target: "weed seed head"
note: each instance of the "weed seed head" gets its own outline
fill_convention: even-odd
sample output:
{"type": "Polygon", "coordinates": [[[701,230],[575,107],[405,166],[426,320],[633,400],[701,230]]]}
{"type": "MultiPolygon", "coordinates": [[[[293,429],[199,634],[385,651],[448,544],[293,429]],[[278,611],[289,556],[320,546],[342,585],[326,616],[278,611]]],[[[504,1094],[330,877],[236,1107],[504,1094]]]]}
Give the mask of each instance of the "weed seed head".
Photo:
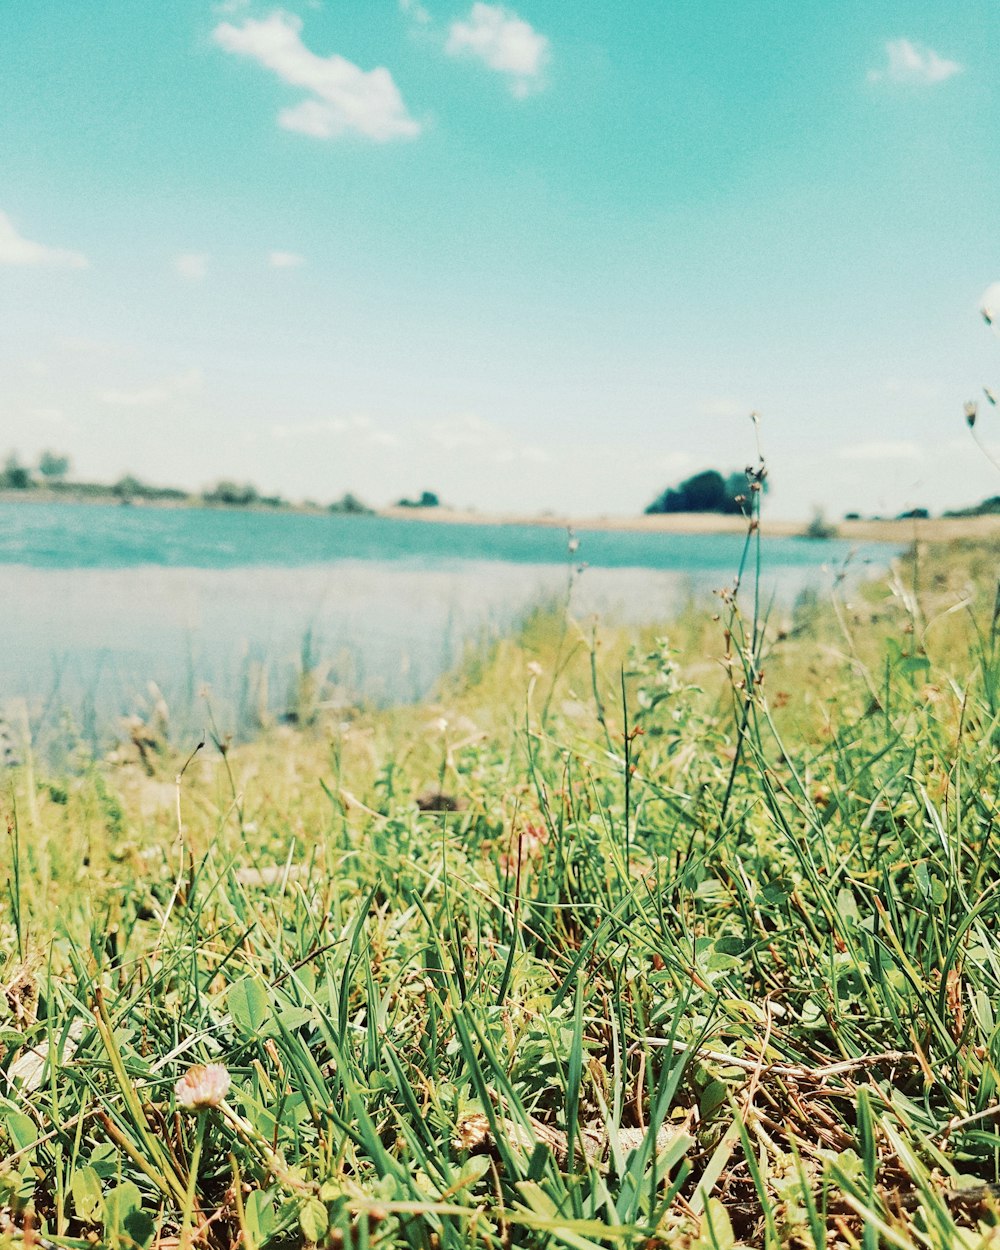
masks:
{"type": "Polygon", "coordinates": [[[970,429],[975,427],[977,415],[977,403],[974,401],[967,401],[964,406],[964,410],[966,421],[970,429]]]}

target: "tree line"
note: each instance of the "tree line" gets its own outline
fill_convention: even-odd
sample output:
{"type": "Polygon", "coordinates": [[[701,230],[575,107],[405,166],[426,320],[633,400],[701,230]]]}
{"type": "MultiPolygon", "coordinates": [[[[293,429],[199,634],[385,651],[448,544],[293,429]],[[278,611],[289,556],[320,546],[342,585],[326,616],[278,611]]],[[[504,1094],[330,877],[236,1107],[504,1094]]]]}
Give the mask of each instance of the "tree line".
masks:
{"type": "MultiPolygon", "coordinates": [[[[132,474],[126,474],[109,484],[70,479],[72,464],[70,456],[46,450],[41,453],[36,464],[27,464],[14,452],[9,453],[0,472],[0,490],[24,492],[40,489],[76,498],[113,499],[121,503],[151,502],[200,503],[212,506],[290,508],[292,502],[279,495],[264,494],[252,483],[223,478],[201,492],[190,492],[179,488],[153,485],[132,474]]],[[[374,511],[353,493],[348,492],[325,508],[329,511],[347,514],[370,514],[374,511]]]]}

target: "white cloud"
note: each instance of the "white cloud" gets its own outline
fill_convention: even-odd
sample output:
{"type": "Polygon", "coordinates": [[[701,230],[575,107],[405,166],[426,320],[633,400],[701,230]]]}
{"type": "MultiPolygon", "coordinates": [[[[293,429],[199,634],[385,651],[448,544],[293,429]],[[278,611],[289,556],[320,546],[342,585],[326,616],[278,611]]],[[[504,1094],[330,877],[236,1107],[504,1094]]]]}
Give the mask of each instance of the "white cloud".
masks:
{"type": "Polygon", "coordinates": [[[414,462],[422,456],[436,462],[443,457],[450,462],[503,465],[514,464],[544,464],[550,460],[547,452],[533,444],[519,442],[505,430],[473,413],[462,414],[423,423],[414,434],[401,440],[397,435],[379,425],[363,412],[350,415],[279,423],[270,426],[271,437],[280,442],[332,439],[341,440],[355,448],[370,447],[386,449],[404,447],[408,458],[414,462]]]}
{"type": "Polygon", "coordinates": [[[280,269],[296,268],[304,265],[304,257],[299,254],[287,251],[276,250],[270,252],[268,258],[268,263],[271,268],[280,269]]]}
{"type": "Polygon", "coordinates": [[[468,413],[434,421],[427,428],[427,435],[430,443],[448,453],[470,452],[481,458],[491,459],[494,463],[507,464],[519,461],[533,463],[545,463],[548,459],[547,453],[535,445],[519,443],[501,428],[473,413],[468,413]]]}
{"type": "Polygon", "coordinates": [[[898,83],[929,85],[942,82],[963,71],[963,66],[957,62],[942,57],[934,50],[916,45],[904,37],[885,43],[888,62],[886,67],[869,71],[868,80],[873,83],[886,80],[898,83]]]}
{"type": "Polygon", "coordinates": [[[695,463],[694,457],[690,453],[676,451],[659,456],[654,462],[654,468],[661,473],[679,475],[689,471],[695,463]]]}
{"type": "Polygon", "coordinates": [[[32,267],[56,267],[78,269],[88,268],[89,262],[84,255],[75,251],[45,245],[28,240],[21,236],[7,215],[0,211],[0,265],[32,267]]]}
{"type": "Polygon", "coordinates": [[[173,267],[176,274],[188,281],[200,281],[205,278],[207,271],[209,258],[207,254],[199,253],[181,253],[173,259],[173,267]]]}
{"type": "Polygon", "coordinates": [[[200,370],[192,369],[156,384],[132,389],[124,389],[110,388],[100,393],[98,397],[102,403],[115,407],[160,407],[176,396],[196,391],[201,387],[203,376],[200,370]]]}
{"type": "Polygon", "coordinates": [[[454,451],[467,448],[478,449],[483,447],[486,443],[495,441],[497,432],[493,426],[475,414],[464,414],[458,416],[433,422],[429,428],[429,436],[432,442],[446,451],[454,451]]]}
{"type": "Polygon", "coordinates": [[[730,396],[721,395],[710,398],[701,405],[701,414],[705,416],[723,418],[747,417],[751,410],[751,405],[746,404],[730,396]]]}
{"type": "Polygon", "coordinates": [[[478,2],[473,5],[467,18],[451,24],[445,52],[453,56],[469,55],[479,59],[490,68],[509,77],[511,92],[518,98],[523,98],[542,87],[542,75],[550,54],[549,40],[534,30],[530,24],[503,6],[478,2]]]}
{"type": "Polygon", "coordinates": [[[63,410],[56,407],[37,407],[30,412],[32,419],[60,429],[71,429],[76,427],[68,420],[63,410]]]}
{"type": "Polygon", "coordinates": [[[109,389],[101,392],[98,397],[101,402],[110,406],[127,407],[153,407],[158,406],[165,402],[169,396],[169,392],[162,386],[152,386],[133,390],[109,389]]]}
{"type": "Polygon", "coordinates": [[[376,427],[368,415],[357,414],[349,417],[337,417],[292,423],[278,423],[271,427],[271,435],[275,440],[307,439],[312,440],[324,436],[345,436],[361,443],[366,443],[385,448],[398,446],[399,440],[394,434],[376,427]]]}
{"type": "Polygon", "coordinates": [[[401,12],[420,25],[426,25],[430,23],[432,19],[430,13],[419,0],[399,0],[399,7],[401,12]]]}
{"type": "Polygon", "coordinates": [[[133,348],[108,340],[103,340],[83,335],[60,336],[56,341],[56,345],[60,352],[86,358],[105,359],[125,357],[133,354],[133,348]]]}
{"type": "Polygon", "coordinates": [[[913,441],[901,440],[876,440],[845,446],[838,451],[838,457],[845,460],[866,461],[905,461],[920,460],[924,458],[924,452],[921,446],[913,441]]]}
{"type": "Polygon", "coordinates": [[[944,397],[941,386],[923,379],[892,376],[885,380],[884,389],[887,395],[904,403],[926,405],[940,402],[944,397]]]}
{"type": "Polygon", "coordinates": [[[301,104],[282,110],[277,117],[280,127],[319,138],[329,138],[353,132],[378,142],[419,135],[421,125],[410,116],[390,72],[382,66],[366,72],[337,54],[322,57],[309,50],[301,40],[302,21],[296,16],[279,10],[260,20],[247,19],[240,27],[224,21],[213,30],[214,41],[228,53],[250,58],[291,85],[305,88],[313,94],[301,104]]]}

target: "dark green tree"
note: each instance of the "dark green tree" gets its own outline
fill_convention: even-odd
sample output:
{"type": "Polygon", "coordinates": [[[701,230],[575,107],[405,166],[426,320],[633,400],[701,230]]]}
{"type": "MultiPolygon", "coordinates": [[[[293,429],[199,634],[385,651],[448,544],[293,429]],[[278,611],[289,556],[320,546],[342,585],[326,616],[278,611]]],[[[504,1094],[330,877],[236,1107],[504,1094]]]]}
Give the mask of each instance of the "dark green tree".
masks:
{"type": "Polygon", "coordinates": [[[735,471],[724,477],[719,471],[713,469],[703,471],[684,480],[679,486],[667,489],[646,508],[646,514],[689,512],[737,514],[743,511],[742,497],[749,493],[749,482],[745,471],[735,471]]]}
{"type": "Polygon", "coordinates": [[[38,469],[41,475],[48,481],[62,481],[70,471],[71,463],[69,456],[59,454],[47,449],[42,452],[39,460],[38,469]]]}
{"type": "Polygon", "coordinates": [[[329,505],[329,512],[357,515],[369,514],[373,511],[361,500],[351,492],[347,492],[338,500],[329,505]]]}
{"type": "Polygon", "coordinates": [[[399,500],[397,506],[405,508],[435,508],[440,506],[439,496],[435,492],[424,490],[418,500],[403,499],[399,500]]]}
{"type": "Polygon", "coordinates": [[[144,495],[148,490],[138,478],[130,474],[125,474],[111,486],[112,494],[123,502],[130,502],[135,497],[144,495]]]}
{"type": "Polygon", "coordinates": [[[232,506],[245,506],[259,501],[260,496],[256,487],[250,483],[240,483],[229,480],[221,480],[209,491],[204,493],[203,497],[206,502],[222,504],[232,506]]]}
{"type": "Polygon", "coordinates": [[[16,452],[11,452],[6,459],[3,470],[0,474],[0,488],[15,490],[25,490],[31,487],[32,483],[31,469],[22,464],[16,452]]]}

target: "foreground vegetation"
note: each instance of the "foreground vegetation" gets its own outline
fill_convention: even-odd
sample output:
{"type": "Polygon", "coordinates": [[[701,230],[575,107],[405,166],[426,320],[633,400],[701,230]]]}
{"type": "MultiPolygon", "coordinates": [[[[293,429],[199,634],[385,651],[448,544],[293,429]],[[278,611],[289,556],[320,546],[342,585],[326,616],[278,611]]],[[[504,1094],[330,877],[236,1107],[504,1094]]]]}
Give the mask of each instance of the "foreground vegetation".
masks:
{"type": "Polygon", "coordinates": [[[307,692],[312,723],[233,747],[219,733],[195,754],[150,741],[53,778],[29,757],[4,786],[10,857],[1,919],[6,960],[0,1004],[0,1237],[65,1246],[454,1246],[939,1247],[997,1245],[1000,1089],[1000,840],[997,833],[1000,668],[995,549],[969,547],[908,558],[887,581],[826,604],[805,599],[781,622],[753,604],[753,584],[671,624],[670,641],[598,634],[546,613],[445,685],[435,706],[326,722],[315,691],[307,692]]]}

